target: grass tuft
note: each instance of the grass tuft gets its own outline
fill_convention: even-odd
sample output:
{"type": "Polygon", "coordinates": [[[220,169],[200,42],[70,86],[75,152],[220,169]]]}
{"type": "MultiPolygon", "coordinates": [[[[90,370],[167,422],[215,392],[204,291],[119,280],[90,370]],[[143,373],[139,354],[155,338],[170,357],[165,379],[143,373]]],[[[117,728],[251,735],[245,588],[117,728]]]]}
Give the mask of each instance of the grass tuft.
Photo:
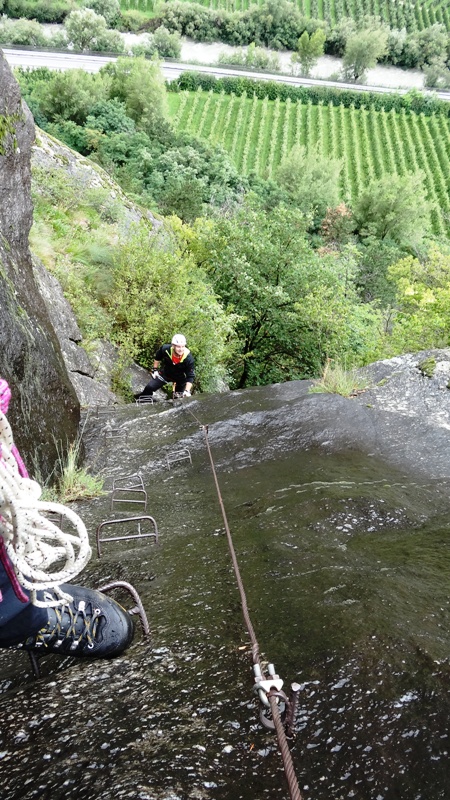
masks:
{"type": "Polygon", "coordinates": [[[353,369],[347,370],[337,361],[332,366],[329,358],[325,365],[321,378],[317,379],[309,391],[311,393],[327,393],[338,394],[345,397],[353,396],[360,393],[369,387],[369,382],[367,376],[359,370],[353,369]]]}

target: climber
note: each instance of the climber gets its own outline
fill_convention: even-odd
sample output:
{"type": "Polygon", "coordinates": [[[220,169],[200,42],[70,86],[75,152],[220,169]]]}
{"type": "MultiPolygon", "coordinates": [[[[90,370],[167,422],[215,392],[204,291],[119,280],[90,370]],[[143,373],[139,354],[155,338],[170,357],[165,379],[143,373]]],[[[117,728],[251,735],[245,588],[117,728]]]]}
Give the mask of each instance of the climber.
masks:
{"type": "Polygon", "coordinates": [[[11,392],[7,382],[0,378],[0,648],[12,647],[41,654],[48,653],[94,658],[111,657],[122,653],[129,645],[133,637],[134,627],[130,616],[118,603],[100,592],[66,582],[80,573],[90,559],[91,552],[87,531],[81,519],[71,510],[60,504],[39,500],[41,489],[39,484],[29,478],[26,468],[14,443],[10,426],[5,415],[11,398],[11,392]],[[65,517],[74,529],[75,533],[64,533],[41,512],[52,512],[65,517]]]}
{"type": "Polygon", "coordinates": [[[186,346],[186,337],[181,334],[175,334],[170,344],[164,344],[157,350],[154,360],[152,377],[138,397],[144,398],[153,396],[153,392],[168,383],[173,383],[173,397],[187,397],[191,396],[192,385],[195,377],[194,359],[190,351],[186,346]]]}

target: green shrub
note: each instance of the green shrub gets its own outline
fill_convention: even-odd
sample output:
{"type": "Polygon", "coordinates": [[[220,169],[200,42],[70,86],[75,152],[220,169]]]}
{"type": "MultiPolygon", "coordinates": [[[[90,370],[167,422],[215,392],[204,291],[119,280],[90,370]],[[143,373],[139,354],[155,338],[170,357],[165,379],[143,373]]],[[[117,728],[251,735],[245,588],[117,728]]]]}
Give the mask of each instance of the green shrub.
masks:
{"type": "Polygon", "coordinates": [[[356,91],[327,86],[298,87],[273,81],[257,81],[243,77],[231,77],[219,78],[199,72],[187,71],[168,84],[168,91],[178,91],[182,90],[195,91],[200,88],[206,91],[223,92],[240,96],[245,92],[250,97],[255,94],[258,98],[279,99],[283,101],[289,98],[295,102],[310,102],[314,105],[330,103],[335,106],[343,105],[347,108],[373,107],[378,110],[384,109],[385,111],[406,109],[415,113],[423,113],[428,116],[435,113],[450,117],[450,104],[430,94],[426,94],[417,90],[412,90],[405,94],[356,91]]]}
{"type": "Polygon", "coordinates": [[[119,0],[84,0],[83,5],[88,8],[92,9],[95,13],[104,17],[108,26],[111,27],[115,26],[120,17],[120,5],[119,0]]]}
{"type": "Polygon", "coordinates": [[[74,0],[6,0],[4,7],[4,12],[10,17],[34,20],[40,23],[60,23],[64,22],[65,18],[75,6],[74,0]]]}
{"type": "Polygon", "coordinates": [[[123,11],[122,10],[121,15],[116,27],[123,32],[129,32],[136,33],[147,29],[149,25],[149,19],[145,14],[137,10],[132,9],[123,11]]]}
{"type": "Polygon", "coordinates": [[[39,23],[33,20],[21,19],[15,21],[2,16],[0,19],[0,43],[27,46],[33,46],[38,47],[47,45],[47,39],[39,23]]]}

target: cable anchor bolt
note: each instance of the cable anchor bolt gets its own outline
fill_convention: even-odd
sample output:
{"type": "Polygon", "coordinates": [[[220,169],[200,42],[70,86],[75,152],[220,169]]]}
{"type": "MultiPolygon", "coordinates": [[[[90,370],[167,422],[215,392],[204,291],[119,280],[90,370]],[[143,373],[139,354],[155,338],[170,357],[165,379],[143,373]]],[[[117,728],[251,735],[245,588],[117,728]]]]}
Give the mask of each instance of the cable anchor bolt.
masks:
{"type": "Polygon", "coordinates": [[[268,670],[270,677],[269,679],[263,679],[259,665],[255,663],[253,668],[255,677],[255,684],[254,689],[259,695],[262,704],[270,708],[270,703],[267,697],[272,688],[277,692],[281,692],[283,684],[283,680],[276,674],[274,664],[268,664],[268,670]]]}

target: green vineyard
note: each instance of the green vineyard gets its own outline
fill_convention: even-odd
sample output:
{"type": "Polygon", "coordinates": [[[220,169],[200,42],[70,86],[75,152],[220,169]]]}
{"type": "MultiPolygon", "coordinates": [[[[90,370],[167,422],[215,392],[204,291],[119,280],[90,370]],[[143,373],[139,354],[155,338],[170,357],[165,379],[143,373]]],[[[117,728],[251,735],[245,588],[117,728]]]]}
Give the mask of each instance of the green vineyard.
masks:
{"type": "Polygon", "coordinates": [[[120,0],[120,6],[122,11],[126,11],[130,10],[139,11],[145,14],[152,15],[156,8],[157,4],[156,0],[120,0]]]}
{"type": "Polygon", "coordinates": [[[299,144],[326,157],[342,159],[342,198],[352,200],[369,181],[387,174],[403,174],[420,170],[424,173],[429,197],[437,208],[432,214],[435,235],[450,235],[450,119],[437,114],[429,116],[401,111],[339,106],[264,99],[242,95],[198,91],[194,92],[169,93],[170,115],[176,130],[189,132],[226,150],[241,173],[246,174],[253,171],[266,178],[272,177],[277,167],[293,146],[299,144]]]}
{"type": "MultiPolygon", "coordinates": [[[[304,16],[326,20],[331,26],[344,17],[351,17],[357,20],[365,15],[372,15],[381,17],[390,27],[400,30],[405,28],[410,32],[416,30],[421,30],[436,23],[441,23],[450,31],[450,8],[448,0],[291,0],[304,16]]],[[[222,9],[230,11],[246,11],[253,5],[263,5],[263,0],[195,0],[200,4],[213,10],[222,9]]],[[[137,6],[146,0],[129,0],[137,6]]]]}
{"type": "MultiPolygon", "coordinates": [[[[366,15],[378,16],[392,28],[399,30],[405,29],[409,32],[420,31],[436,23],[443,24],[450,32],[450,6],[447,0],[291,0],[305,17],[326,20],[332,27],[344,17],[350,17],[357,20],[366,15]]],[[[231,12],[236,11],[240,12],[248,10],[253,5],[263,5],[263,0],[194,0],[199,4],[214,10],[223,9],[231,12]]],[[[158,9],[158,0],[120,0],[121,10],[137,10],[152,16],[158,9]]]]}

